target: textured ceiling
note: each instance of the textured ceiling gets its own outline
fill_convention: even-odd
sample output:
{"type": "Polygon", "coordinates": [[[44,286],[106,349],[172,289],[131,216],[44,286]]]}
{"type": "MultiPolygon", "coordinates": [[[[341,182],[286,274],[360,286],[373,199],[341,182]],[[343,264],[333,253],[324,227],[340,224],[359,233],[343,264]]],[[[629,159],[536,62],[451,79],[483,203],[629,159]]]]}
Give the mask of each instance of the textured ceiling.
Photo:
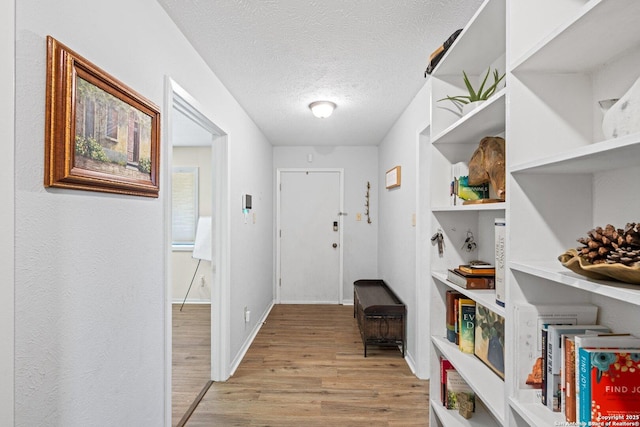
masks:
{"type": "Polygon", "coordinates": [[[481,0],[175,0],[158,0],[188,39],[273,145],[377,145],[425,82],[424,74],[429,54],[457,29],[463,27],[481,4],[481,0]],[[307,104],[316,100],[331,100],[339,106],[329,119],[318,119],[312,116],[307,104]]]}

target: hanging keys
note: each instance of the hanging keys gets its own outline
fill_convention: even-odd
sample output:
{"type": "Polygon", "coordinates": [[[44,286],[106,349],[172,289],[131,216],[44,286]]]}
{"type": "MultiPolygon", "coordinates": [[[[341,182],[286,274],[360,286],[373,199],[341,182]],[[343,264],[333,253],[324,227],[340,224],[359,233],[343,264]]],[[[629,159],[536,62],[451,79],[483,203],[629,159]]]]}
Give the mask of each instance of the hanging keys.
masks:
{"type": "Polygon", "coordinates": [[[467,235],[467,236],[461,248],[462,249],[466,249],[467,252],[471,252],[476,249],[477,245],[474,241],[474,237],[472,232],[468,230],[467,235]]]}
{"type": "Polygon", "coordinates": [[[438,252],[441,257],[443,255],[444,245],[444,238],[440,229],[438,229],[438,230],[431,238],[431,242],[438,245],[438,252]]]}

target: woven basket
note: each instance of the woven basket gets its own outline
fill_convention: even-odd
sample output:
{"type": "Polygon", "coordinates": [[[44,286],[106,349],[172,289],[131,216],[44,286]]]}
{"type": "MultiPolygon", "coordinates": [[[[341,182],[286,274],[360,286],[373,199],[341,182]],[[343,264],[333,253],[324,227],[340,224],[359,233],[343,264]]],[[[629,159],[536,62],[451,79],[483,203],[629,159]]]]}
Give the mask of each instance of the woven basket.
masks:
{"type": "Polygon", "coordinates": [[[570,249],[558,257],[563,266],[576,273],[592,279],[601,280],[609,280],[613,279],[619,281],[632,284],[640,285],[640,265],[630,266],[618,263],[612,264],[591,264],[580,256],[575,249],[570,249]]]}

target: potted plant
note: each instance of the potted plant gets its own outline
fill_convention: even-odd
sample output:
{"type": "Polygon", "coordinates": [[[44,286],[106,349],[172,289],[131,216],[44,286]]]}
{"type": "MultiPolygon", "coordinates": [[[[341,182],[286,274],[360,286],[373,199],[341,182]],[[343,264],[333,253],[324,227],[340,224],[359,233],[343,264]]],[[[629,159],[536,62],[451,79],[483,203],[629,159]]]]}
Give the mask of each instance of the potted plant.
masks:
{"type": "Polygon", "coordinates": [[[489,67],[478,89],[474,89],[465,71],[463,71],[463,79],[469,95],[447,96],[437,101],[449,100],[461,108],[464,115],[478,106],[482,102],[486,100],[495,93],[499,84],[504,79],[505,74],[500,75],[497,69],[494,69],[493,76],[493,83],[485,89],[491,70],[489,67]]]}

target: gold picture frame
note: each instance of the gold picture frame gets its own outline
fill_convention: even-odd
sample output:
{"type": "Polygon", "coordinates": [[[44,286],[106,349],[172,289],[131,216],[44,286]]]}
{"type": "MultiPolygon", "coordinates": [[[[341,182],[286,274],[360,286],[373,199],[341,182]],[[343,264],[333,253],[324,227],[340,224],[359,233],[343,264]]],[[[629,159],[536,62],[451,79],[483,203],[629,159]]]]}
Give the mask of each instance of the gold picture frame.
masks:
{"type": "Polygon", "coordinates": [[[401,166],[395,166],[395,167],[387,171],[385,177],[385,181],[386,189],[389,189],[401,186],[401,166]]]}
{"type": "Polygon", "coordinates": [[[159,191],[160,147],[160,109],[151,102],[62,44],[51,36],[47,36],[46,124],[45,139],[45,187],[55,187],[151,197],[158,197],[159,191]]]}

